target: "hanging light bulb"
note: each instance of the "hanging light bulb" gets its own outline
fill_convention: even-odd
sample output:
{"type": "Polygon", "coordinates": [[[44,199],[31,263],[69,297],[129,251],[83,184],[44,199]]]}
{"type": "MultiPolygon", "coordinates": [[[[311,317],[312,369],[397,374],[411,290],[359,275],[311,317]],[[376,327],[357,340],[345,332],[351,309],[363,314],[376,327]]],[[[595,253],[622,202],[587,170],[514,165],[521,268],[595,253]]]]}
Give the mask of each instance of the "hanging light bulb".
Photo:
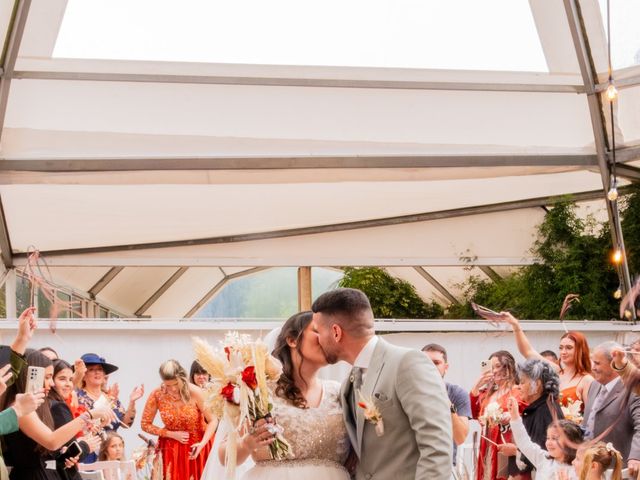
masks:
{"type": "Polygon", "coordinates": [[[606,94],[607,98],[610,102],[613,102],[617,100],[618,96],[618,91],[614,84],[612,83],[611,82],[606,90],[606,94]]]}
{"type": "Polygon", "coordinates": [[[616,249],[613,254],[612,257],[612,259],[613,263],[618,264],[620,264],[622,260],[623,257],[622,252],[620,249],[616,249]]]}
{"type": "Polygon", "coordinates": [[[613,202],[617,200],[618,199],[617,180],[615,179],[614,178],[611,184],[611,187],[608,192],[607,195],[608,200],[613,202]]]}
{"type": "Polygon", "coordinates": [[[618,300],[622,297],[622,292],[621,287],[618,287],[613,294],[613,297],[618,300]]]}
{"type": "Polygon", "coordinates": [[[624,317],[628,320],[630,320],[632,317],[632,311],[628,309],[627,308],[624,312],[624,317]]]}

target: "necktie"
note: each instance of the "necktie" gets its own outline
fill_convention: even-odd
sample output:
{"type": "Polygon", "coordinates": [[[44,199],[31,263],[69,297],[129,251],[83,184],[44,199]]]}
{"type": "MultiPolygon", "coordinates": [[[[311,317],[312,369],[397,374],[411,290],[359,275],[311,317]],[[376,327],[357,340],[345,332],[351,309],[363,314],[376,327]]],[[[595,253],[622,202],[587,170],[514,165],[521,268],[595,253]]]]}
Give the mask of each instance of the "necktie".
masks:
{"type": "Polygon", "coordinates": [[[586,424],[586,434],[588,438],[593,438],[595,435],[594,429],[595,425],[595,420],[596,414],[601,407],[607,397],[608,393],[606,386],[602,386],[600,391],[597,396],[591,409],[589,417],[586,424]]]}
{"type": "Polygon", "coordinates": [[[358,392],[361,388],[362,384],[362,376],[363,370],[359,367],[353,367],[349,379],[351,383],[351,413],[355,425],[357,416],[356,418],[358,398],[358,392]]]}

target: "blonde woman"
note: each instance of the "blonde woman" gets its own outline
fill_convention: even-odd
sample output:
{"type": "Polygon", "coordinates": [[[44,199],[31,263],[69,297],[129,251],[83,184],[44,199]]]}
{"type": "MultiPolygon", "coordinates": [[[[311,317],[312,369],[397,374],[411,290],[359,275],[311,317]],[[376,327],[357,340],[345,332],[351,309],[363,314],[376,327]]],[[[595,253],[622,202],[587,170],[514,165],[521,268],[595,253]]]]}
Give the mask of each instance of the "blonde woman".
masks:
{"type": "Polygon", "coordinates": [[[206,460],[207,451],[203,452],[217,429],[218,420],[205,410],[202,390],[189,382],[186,371],[177,361],[172,359],[165,362],[160,366],[159,372],[162,382],[161,386],[150,394],[144,409],[141,425],[144,431],[159,437],[158,448],[162,455],[164,474],[164,478],[179,479],[200,479],[206,460]],[[158,411],[165,426],[162,428],[152,424],[158,411]]]}

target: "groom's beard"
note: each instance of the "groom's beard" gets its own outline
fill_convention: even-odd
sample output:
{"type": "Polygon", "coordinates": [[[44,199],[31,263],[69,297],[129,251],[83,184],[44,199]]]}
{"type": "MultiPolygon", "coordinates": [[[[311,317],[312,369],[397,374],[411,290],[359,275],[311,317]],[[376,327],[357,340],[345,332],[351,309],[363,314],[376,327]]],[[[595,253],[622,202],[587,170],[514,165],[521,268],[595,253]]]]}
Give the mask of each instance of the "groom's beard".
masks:
{"type": "Polygon", "coordinates": [[[328,364],[336,364],[339,360],[339,359],[336,353],[327,351],[328,350],[322,349],[323,352],[325,357],[328,364]]]}

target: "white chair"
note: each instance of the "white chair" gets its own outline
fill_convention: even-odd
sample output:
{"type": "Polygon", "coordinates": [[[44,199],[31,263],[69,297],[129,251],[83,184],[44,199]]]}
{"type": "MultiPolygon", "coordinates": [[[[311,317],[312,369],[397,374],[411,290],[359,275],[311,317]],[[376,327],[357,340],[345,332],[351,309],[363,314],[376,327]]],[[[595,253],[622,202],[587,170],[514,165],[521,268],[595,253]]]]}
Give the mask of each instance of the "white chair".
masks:
{"type": "Polygon", "coordinates": [[[136,480],[137,472],[136,473],[135,461],[130,460],[128,461],[124,461],[120,462],[120,474],[122,480],[136,480]]]}
{"type": "Polygon", "coordinates": [[[101,471],[79,471],[80,475],[83,480],[105,480],[103,475],[101,471]]]}
{"type": "MultiPolygon", "coordinates": [[[[622,470],[622,478],[625,480],[635,480],[640,477],[640,473],[638,476],[630,474],[628,468],[626,468],[622,470]]],[[[607,479],[610,479],[612,471],[608,470],[605,474],[607,479]]]]}
{"type": "Polygon", "coordinates": [[[83,478],[87,478],[84,473],[97,473],[101,475],[98,477],[94,477],[90,480],[121,480],[120,466],[121,462],[117,461],[100,461],[89,464],[78,463],[78,468],[83,478]]]}
{"type": "Polygon", "coordinates": [[[468,474],[471,478],[475,478],[476,460],[477,452],[479,444],[479,440],[481,432],[481,428],[479,424],[476,420],[470,420],[469,425],[469,432],[467,437],[462,445],[458,446],[456,462],[459,476],[463,474],[468,474]]]}

